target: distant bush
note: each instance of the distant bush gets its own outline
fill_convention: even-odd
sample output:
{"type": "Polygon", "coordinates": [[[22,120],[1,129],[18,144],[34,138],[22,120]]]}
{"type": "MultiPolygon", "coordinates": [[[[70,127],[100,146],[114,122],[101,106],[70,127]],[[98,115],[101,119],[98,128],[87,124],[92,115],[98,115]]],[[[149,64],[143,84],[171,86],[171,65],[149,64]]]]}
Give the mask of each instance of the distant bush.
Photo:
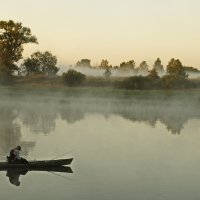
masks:
{"type": "Polygon", "coordinates": [[[127,89],[138,89],[138,90],[142,89],[146,89],[150,87],[152,80],[150,78],[142,76],[133,76],[131,77],[123,79],[125,80],[121,82],[121,87],[127,89]]]}
{"type": "Polygon", "coordinates": [[[192,82],[192,81],[182,76],[176,76],[170,75],[166,75],[161,78],[160,83],[161,88],[168,89],[181,89],[190,88],[195,86],[192,82]]]}
{"type": "Polygon", "coordinates": [[[63,79],[65,83],[69,86],[75,86],[79,85],[84,81],[86,77],[85,75],[81,73],[76,71],[77,70],[68,70],[67,72],[62,74],[63,79]]]}
{"type": "Polygon", "coordinates": [[[192,81],[182,76],[180,76],[166,75],[161,78],[155,77],[157,78],[153,78],[150,76],[135,76],[127,78],[126,78],[120,83],[120,87],[126,89],[132,89],[139,90],[148,89],[146,90],[153,89],[180,89],[195,88],[199,87],[199,82],[197,81],[192,81]]]}

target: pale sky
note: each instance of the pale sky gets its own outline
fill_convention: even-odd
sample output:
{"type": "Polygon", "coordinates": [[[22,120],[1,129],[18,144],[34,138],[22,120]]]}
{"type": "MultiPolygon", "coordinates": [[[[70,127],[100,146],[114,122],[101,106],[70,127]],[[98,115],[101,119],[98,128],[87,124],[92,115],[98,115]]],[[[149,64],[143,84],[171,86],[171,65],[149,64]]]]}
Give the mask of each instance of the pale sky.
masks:
{"type": "Polygon", "coordinates": [[[119,65],[120,62],[135,59],[137,66],[141,61],[146,60],[151,66],[157,57],[160,57],[165,66],[172,57],[180,59],[184,65],[197,67],[200,68],[200,0],[0,0],[0,20],[12,20],[22,22],[24,26],[31,28],[32,32],[38,39],[39,45],[29,45],[25,46],[24,57],[28,56],[33,52],[38,50],[42,51],[49,50],[58,57],[59,64],[73,64],[83,58],[91,59],[92,64],[100,63],[101,59],[108,59],[112,65],[119,65]]]}

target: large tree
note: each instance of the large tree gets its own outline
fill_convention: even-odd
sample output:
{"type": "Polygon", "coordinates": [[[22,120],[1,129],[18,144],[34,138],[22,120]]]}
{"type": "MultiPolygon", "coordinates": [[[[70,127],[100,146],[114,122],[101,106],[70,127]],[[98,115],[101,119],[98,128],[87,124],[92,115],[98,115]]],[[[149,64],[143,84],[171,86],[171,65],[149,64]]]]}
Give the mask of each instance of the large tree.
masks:
{"type": "Polygon", "coordinates": [[[187,78],[188,76],[188,74],[186,73],[184,68],[181,62],[180,61],[180,60],[172,58],[168,64],[167,67],[167,75],[178,77],[178,76],[181,77],[187,78]]]}
{"type": "Polygon", "coordinates": [[[36,51],[38,52],[33,53],[30,58],[25,59],[22,65],[22,71],[27,75],[34,74],[51,75],[55,75],[59,70],[60,69],[56,66],[57,62],[57,57],[52,55],[49,51],[42,52],[36,51]]]}
{"type": "Polygon", "coordinates": [[[0,21],[0,58],[3,66],[6,67],[8,73],[12,75],[13,71],[17,70],[17,66],[14,64],[22,58],[22,53],[24,49],[24,47],[23,49],[24,44],[33,43],[37,43],[37,38],[31,34],[31,32],[30,28],[24,27],[23,28],[22,23],[10,20],[8,21],[0,21]]]}

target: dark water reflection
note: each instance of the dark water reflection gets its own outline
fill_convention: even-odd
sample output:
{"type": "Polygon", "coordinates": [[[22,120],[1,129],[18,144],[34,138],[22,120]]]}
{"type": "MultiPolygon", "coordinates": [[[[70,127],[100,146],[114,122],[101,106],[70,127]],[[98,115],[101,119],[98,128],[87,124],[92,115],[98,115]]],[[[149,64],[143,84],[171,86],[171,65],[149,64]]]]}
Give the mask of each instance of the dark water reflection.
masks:
{"type": "Polygon", "coordinates": [[[29,170],[21,169],[16,170],[10,169],[8,170],[7,171],[6,175],[9,179],[9,182],[14,185],[16,186],[20,186],[20,176],[22,175],[26,175],[28,171],[29,170]]]}
{"type": "Polygon", "coordinates": [[[4,155],[9,152],[10,149],[17,146],[19,144],[23,146],[24,148],[24,153],[26,156],[28,152],[33,146],[34,148],[34,142],[28,141],[22,141],[21,138],[22,137],[21,132],[21,128],[19,124],[15,122],[15,121],[17,117],[17,113],[16,106],[10,105],[10,104],[9,100],[8,102],[0,103],[0,136],[1,140],[0,141],[0,145],[1,155],[4,155]]]}
{"type": "Polygon", "coordinates": [[[20,180],[20,176],[24,176],[27,175],[28,171],[29,173],[38,172],[47,172],[52,173],[54,174],[55,172],[62,173],[73,173],[72,169],[70,167],[66,166],[60,166],[56,167],[57,166],[53,167],[41,167],[30,169],[29,167],[29,169],[25,167],[25,168],[8,169],[4,168],[5,169],[0,169],[0,171],[6,171],[6,176],[8,177],[10,184],[12,184],[16,186],[20,186],[21,182],[20,180]]]}

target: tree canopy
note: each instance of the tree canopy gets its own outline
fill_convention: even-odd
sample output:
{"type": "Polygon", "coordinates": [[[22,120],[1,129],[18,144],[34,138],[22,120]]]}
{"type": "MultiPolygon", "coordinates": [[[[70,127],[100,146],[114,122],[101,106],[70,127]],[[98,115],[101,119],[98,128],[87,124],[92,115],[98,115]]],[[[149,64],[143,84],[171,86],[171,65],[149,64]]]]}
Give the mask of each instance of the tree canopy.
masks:
{"type": "Polygon", "coordinates": [[[125,70],[134,70],[135,68],[135,61],[133,60],[129,60],[131,61],[125,62],[120,63],[120,69],[125,70]]]}
{"type": "Polygon", "coordinates": [[[108,60],[106,60],[102,59],[101,64],[100,62],[99,68],[103,69],[107,69],[112,68],[111,64],[110,66],[108,60]]]}
{"type": "Polygon", "coordinates": [[[149,67],[146,61],[142,61],[139,66],[136,70],[136,74],[137,73],[144,75],[147,75],[149,70],[149,67]]]}
{"type": "Polygon", "coordinates": [[[196,68],[188,66],[184,66],[184,70],[189,73],[200,73],[200,70],[196,68]]]}
{"type": "Polygon", "coordinates": [[[24,44],[33,43],[37,43],[37,38],[31,34],[31,29],[26,27],[22,27],[22,23],[10,20],[8,21],[0,21],[0,51],[1,61],[6,68],[7,68],[10,75],[13,71],[17,70],[17,65],[16,67],[15,62],[19,61],[22,57],[22,53],[24,49],[23,46],[24,44]]]}
{"type": "Polygon", "coordinates": [[[24,73],[28,75],[33,74],[52,75],[55,75],[59,70],[60,69],[56,66],[57,62],[57,57],[52,55],[49,51],[42,52],[38,51],[34,53],[33,53],[30,58],[25,59],[23,64],[22,65],[22,69],[26,72],[24,73]]]}
{"type": "Polygon", "coordinates": [[[146,76],[152,79],[159,79],[158,73],[154,67],[152,70],[150,70],[148,75],[146,76]]]}
{"type": "Polygon", "coordinates": [[[81,59],[81,61],[79,61],[76,63],[76,67],[86,67],[91,68],[91,60],[87,59],[81,59]]]}
{"type": "Polygon", "coordinates": [[[154,63],[153,68],[155,68],[155,70],[159,73],[164,73],[164,69],[162,64],[160,58],[157,58],[155,62],[154,63]]]}
{"type": "Polygon", "coordinates": [[[168,64],[167,67],[167,75],[176,76],[180,76],[186,78],[188,77],[187,73],[186,73],[184,68],[181,62],[180,61],[180,60],[172,58],[168,64]]]}

